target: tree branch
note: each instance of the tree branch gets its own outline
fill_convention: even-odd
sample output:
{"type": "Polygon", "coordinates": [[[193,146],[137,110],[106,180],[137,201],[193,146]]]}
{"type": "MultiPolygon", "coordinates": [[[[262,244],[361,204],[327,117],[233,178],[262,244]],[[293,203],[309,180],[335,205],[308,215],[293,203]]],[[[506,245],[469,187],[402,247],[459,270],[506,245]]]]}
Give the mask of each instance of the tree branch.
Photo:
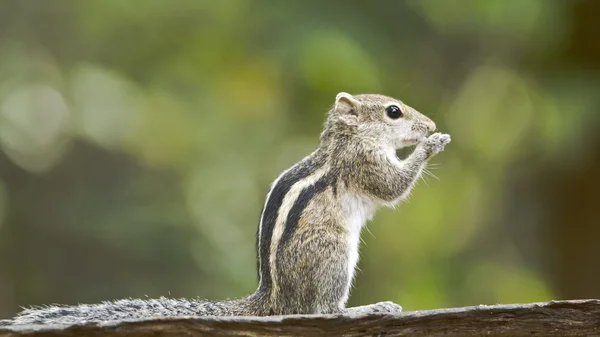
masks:
{"type": "Polygon", "coordinates": [[[263,317],[186,317],[140,320],[136,321],[118,321],[66,326],[57,325],[15,326],[0,326],[0,337],[33,336],[179,336],[212,336],[216,335],[239,336],[450,336],[590,336],[600,336],[600,300],[572,300],[541,303],[483,306],[406,312],[396,314],[283,316],[263,317]]]}

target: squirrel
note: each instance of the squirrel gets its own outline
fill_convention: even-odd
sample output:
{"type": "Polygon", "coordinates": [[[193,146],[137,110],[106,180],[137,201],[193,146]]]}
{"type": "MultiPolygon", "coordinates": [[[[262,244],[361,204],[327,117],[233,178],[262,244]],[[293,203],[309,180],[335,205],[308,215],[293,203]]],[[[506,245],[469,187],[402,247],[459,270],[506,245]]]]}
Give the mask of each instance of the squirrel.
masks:
{"type": "Polygon", "coordinates": [[[449,134],[433,133],[437,127],[432,120],[397,99],[377,94],[352,95],[341,91],[337,96],[325,122],[317,149],[281,174],[272,184],[261,213],[257,232],[258,286],[256,291],[247,297],[219,302],[196,299],[125,299],[94,304],[82,304],[74,306],[51,306],[26,309],[2,324],[79,324],[89,322],[181,316],[262,316],[296,314],[373,313],[392,313],[401,311],[402,307],[390,301],[357,307],[345,308],[359,255],[359,238],[361,230],[379,206],[393,207],[408,196],[430,158],[444,149],[451,140],[449,134]],[[406,159],[400,160],[395,153],[398,149],[414,145],[415,149],[406,159]]]}

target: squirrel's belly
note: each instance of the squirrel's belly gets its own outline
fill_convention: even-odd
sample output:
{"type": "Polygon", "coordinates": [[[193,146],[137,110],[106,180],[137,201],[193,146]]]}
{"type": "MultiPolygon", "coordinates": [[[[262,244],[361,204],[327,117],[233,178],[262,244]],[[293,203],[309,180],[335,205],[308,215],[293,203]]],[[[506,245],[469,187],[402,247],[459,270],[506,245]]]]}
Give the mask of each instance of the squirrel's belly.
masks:
{"type": "Polygon", "coordinates": [[[352,194],[347,194],[342,198],[344,206],[344,211],[346,218],[346,224],[348,232],[348,266],[347,266],[349,275],[347,291],[342,300],[344,305],[349,295],[349,289],[351,288],[355,269],[359,259],[359,252],[360,234],[362,229],[366,223],[373,215],[375,208],[375,206],[372,201],[352,194]]]}

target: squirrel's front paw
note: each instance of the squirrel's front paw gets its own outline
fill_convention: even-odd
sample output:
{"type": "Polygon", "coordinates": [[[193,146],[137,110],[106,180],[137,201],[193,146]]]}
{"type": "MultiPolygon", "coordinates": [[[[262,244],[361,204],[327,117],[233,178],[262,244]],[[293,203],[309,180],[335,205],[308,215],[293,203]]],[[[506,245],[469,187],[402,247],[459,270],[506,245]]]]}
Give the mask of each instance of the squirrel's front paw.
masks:
{"type": "Polygon", "coordinates": [[[379,302],[375,304],[372,305],[372,308],[373,312],[382,313],[395,313],[402,312],[402,307],[399,305],[390,301],[387,301],[383,302],[379,302]]]}
{"type": "Polygon", "coordinates": [[[439,133],[435,133],[423,140],[422,145],[426,151],[429,156],[433,155],[443,151],[445,146],[450,143],[451,139],[450,135],[446,134],[439,133]]]}

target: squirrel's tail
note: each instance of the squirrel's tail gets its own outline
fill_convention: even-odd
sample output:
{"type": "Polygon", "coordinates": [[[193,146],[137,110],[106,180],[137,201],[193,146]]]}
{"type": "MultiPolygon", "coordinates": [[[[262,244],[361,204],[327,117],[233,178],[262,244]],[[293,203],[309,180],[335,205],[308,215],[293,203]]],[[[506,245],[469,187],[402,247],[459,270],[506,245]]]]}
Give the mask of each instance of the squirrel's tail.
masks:
{"type": "Polygon", "coordinates": [[[89,322],[144,319],[162,317],[193,316],[256,316],[262,314],[257,302],[256,293],[248,297],[239,299],[219,302],[213,302],[201,300],[173,299],[163,297],[156,299],[125,299],[95,304],[82,304],[75,306],[50,306],[25,309],[9,322],[14,325],[35,324],[83,324],[89,322]]]}

